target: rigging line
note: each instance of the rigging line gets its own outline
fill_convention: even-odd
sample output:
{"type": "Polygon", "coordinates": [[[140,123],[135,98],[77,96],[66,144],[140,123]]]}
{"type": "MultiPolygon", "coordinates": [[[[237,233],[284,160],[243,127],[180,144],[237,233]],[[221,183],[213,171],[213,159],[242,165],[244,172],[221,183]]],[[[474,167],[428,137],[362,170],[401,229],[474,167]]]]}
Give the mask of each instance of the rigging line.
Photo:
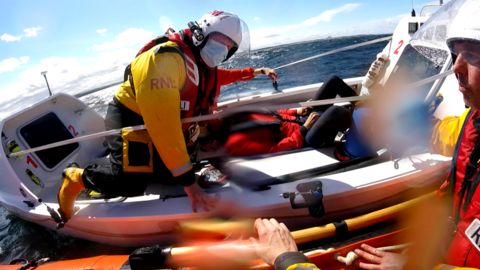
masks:
{"type": "MultiPolygon", "coordinates": [[[[300,102],[288,104],[270,105],[263,106],[264,108],[274,110],[303,107],[314,106],[327,105],[337,103],[357,101],[368,99],[372,96],[356,96],[354,97],[338,98],[321,100],[306,102],[300,102]]],[[[248,105],[244,106],[240,106],[228,109],[225,109],[222,113],[213,114],[182,119],[182,123],[189,123],[194,122],[205,121],[225,117],[227,117],[240,112],[254,111],[254,110],[258,109],[258,105],[248,105]]],[[[449,70],[438,74],[422,80],[405,86],[406,89],[409,89],[418,87],[453,74],[453,70],[449,70]]]]}
{"type": "Polygon", "coordinates": [[[293,65],[310,60],[328,55],[353,49],[364,46],[381,42],[389,40],[393,37],[391,36],[387,37],[386,37],[369,41],[349,46],[334,50],[314,56],[310,57],[297,61],[278,67],[274,68],[274,70],[276,70],[293,65]]]}
{"type": "MultiPolygon", "coordinates": [[[[393,37],[391,35],[390,37],[386,37],[361,43],[353,45],[338,49],[318,55],[301,60],[282,66],[273,69],[275,70],[279,69],[296,64],[313,59],[332,54],[364,46],[384,41],[389,40],[393,37]]],[[[117,85],[124,83],[123,81],[119,81],[119,82],[112,83],[107,85],[96,88],[79,93],[74,95],[75,97],[79,98],[96,92],[117,85]]]]}
{"type": "MultiPolygon", "coordinates": [[[[129,130],[133,131],[146,129],[145,125],[137,125],[139,126],[134,126],[111,130],[83,136],[50,144],[42,146],[9,154],[7,157],[18,156],[38,151],[52,148],[77,142],[104,137],[119,133],[123,130],[129,130]]],[[[365,100],[371,98],[371,96],[356,96],[354,97],[338,98],[305,102],[299,102],[295,103],[264,106],[264,108],[275,110],[290,108],[294,108],[312,106],[327,105],[337,103],[357,101],[365,100]]],[[[246,106],[240,106],[224,110],[224,111],[220,113],[194,117],[181,119],[181,123],[189,123],[210,120],[230,116],[242,112],[254,111],[259,107],[256,105],[248,105],[246,106]]],[[[447,76],[453,74],[452,69],[406,86],[406,88],[414,88],[447,76]]]]}
{"type": "Polygon", "coordinates": [[[74,95],[77,99],[78,98],[94,93],[98,91],[103,90],[110,87],[122,84],[124,83],[123,81],[119,81],[119,82],[112,83],[107,85],[96,88],[79,93],[74,95]]]}

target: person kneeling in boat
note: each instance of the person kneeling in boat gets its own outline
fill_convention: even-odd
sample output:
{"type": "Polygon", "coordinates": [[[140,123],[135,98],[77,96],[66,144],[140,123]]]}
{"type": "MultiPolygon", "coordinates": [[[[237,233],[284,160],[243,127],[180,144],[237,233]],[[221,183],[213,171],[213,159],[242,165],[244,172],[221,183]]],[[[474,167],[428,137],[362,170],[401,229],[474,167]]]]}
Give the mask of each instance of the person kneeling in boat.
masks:
{"type": "Polygon", "coordinates": [[[278,78],[276,72],[268,68],[257,69],[227,70],[216,67],[228,59],[238,50],[248,53],[250,46],[250,40],[247,26],[238,16],[230,12],[214,11],[206,14],[199,20],[199,24],[189,23],[190,29],[167,35],[169,40],[155,46],[156,40],[152,41],[143,48],[127,69],[128,79],[120,86],[108,108],[105,124],[107,130],[116,129],[145,124],[146,130],[131,131],[126,129],[117,135],[112,135],[107,138],[111,165],[103,166],[92,164],[83,169],[77,168],[69,168],[64,171],[64,182],[58,194],[61,215],[64,222],[74,214],[74,203],[77,196],[83,189],[90,189],[107,195],[128,197],[143,195],[149,182],[156,181],[182,185],[191,201],[192,209],[195,213],[198,205],[206,211],[215,207],[216,201],[204,192],[195,182],[195,177],[182,130],[188,130],[190,125],[181,123],[181,119],[211,112],[216,105],[221,86],[238,81],[248,81],[258,75],[264,74],[274,81],[278,78]]]}

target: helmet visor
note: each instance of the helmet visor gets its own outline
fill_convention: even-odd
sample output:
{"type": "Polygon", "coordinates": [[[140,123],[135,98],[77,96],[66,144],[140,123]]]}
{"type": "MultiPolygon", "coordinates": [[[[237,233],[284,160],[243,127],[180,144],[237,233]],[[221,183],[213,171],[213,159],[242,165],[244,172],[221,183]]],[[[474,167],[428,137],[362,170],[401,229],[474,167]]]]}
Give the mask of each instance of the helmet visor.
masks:
{"type": "Polygon", "coordinates": [[[244,21],[240,19],[240,24],[242,36],[241,43],[239,44],[237,53],[240,57],[240,55],[244,56],[248,58],[250,57],[250,52],[251,44],[249,30],[247,25],[244,21]]]}
{"type": "Polygon", "coordinates": [[[476,67],[480,67],[480,45],[478,42],[474,42],[466,40],[455,40],[450,43],[451,51],[452,54],[455,60],[459,57],[460,57],[469,64],[476,67]]]}
{"type": "Polygon", "coordinates": [[[228,54],[224,61],[226,61],[235,54],[235,58],[250,58],[250,37],[248,27],[244,21],[238,18],[239,22],[239,28],[236,32],[236,39],[240,41],[240,44],[238,44],[227,36],[219,32],[214,32],[209,35],[209,39],[212,39],[220,43],[225,44],[228,48],[228,54]]]}
{"type": "Polygon", "coordinates": [[[209,40],[213,40],[216,41],[216,42],[224,45],[227,46],[228,51],[235,48],[238,49],[238,46],[233,40],[226,36],[220,33],[216,32],[211,34],[210,33],[209,40]]]}

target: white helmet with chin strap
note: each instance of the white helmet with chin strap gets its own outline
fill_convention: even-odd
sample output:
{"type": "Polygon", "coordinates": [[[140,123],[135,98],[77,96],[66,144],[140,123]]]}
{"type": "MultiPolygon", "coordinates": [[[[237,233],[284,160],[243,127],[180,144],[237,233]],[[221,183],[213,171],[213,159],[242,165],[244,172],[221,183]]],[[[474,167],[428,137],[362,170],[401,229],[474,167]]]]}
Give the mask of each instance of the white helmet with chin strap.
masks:
{"type": "Polygon", "coordinates": [[[215,10],[204,15],[193,28],[191,23],[189,25],[192,31],[192,38],[194,45],[200,47],[200,51],[205,63],[211,67],[217,66],[222,62],[228,60],[236,51],[249,54],[250,50],[250,40],[249,31],[246,23],[233,13],[224,11],[215,10]],[[222,51],[216,43],[209,38],[216,34],[221,34],[229,38],[233,43],[233,47],[225,52],[219,52],[222,51]]]}

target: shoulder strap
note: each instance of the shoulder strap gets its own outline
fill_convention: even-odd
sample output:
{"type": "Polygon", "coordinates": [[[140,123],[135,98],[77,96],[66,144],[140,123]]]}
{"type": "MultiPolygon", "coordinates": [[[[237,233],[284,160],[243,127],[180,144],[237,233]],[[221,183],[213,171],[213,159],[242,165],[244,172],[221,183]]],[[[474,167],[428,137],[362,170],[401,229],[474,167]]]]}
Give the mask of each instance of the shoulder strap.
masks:
{"type": "MultiPolygon", "coordinates": [[[[135,58],[139,56],[141,54],[147,51],[153,47],[159,44],[165,43],[165,42],[169,41],[168,36],[168,34],[164,34],[166,35],[159,36],[149,42],[142,47],[139,51],[135,57],[135,58]]],[[[130,64],[125,68],[124,75],[124,82],[127,81],[131,73],[131,64],[130,64]]]]}
{"type": "Polygon", "coordinates": [[[466,125],[470,118],[473,113],[473,110],[470,110],[465,119],[458,137],[457,140],[455,147],[451,165],[450,170],[450,172],[448,180],[449,180],[448,195],[451,196],[451,197],[453,201],[453,195],[455,191],[456,173],[457,168],[456,167],[456,163],[458,156],[461,143],[466,125]]]}
{"type": "Polygon", "coordinates": [[[153,47],[159,44],[165,43],[165,42],[169,41],[168,34],[164,34],[166,35],[159,36],[149,42],[143,46],[137,54],[136,57],[137,57],[141,54],[147,51],[153,47]]]}
{"type": "MultiPolygon", "coordinates": [[[[474,193],[478,185],[480,180],[478,171],[476,172],[479,164],[480,158],[480,135],[478,135],[476,143],[469,156],[464,178],[461,184],[461,188],[458,194],[458,202],[457,206],[455,210],[455,220],[456,225],[460,220],[460,209],[466,211],[470,203],[474,193]]],[[[473,126],[478,133],[480,130],[480,119],[473,119],[473,126]]],[[[470,119],[468,118],[465,122],[466,122],[470,119]]],[[[470,112],[468,116],[471,116],[470,112]]],[[[454,187],[455,189],[455,182],[454,187]]]]}
{"type": "MultiPolygon", "coordinates": [[[[204,112],[207,108],[203,108],[203,101],[206,96],[206,92],[208,73],[211,71],[204,69],[199,66],[199,69],[202,69],[204,72],[204,77],[200,72],[200,76],[198,87],[199,85],[199,90],[197,94],[196,104],[194,106],[194,115],[192,116],[197,116],[204,112]]],[[[179,31],[180,36],[184,42],[190,49],[195,59],[196,63],[200,63],[200,56],[198,48],[195,46],[191,40],[183,30],[179,31]]],[[[213,69],[214,75],[214,84],[213,88],[210,92],[210,94],[208,97],[208,102],[212,105],[214,100],[211,101],[212,97],[214,99],[216,94],[217,82],[217,68],[213,69]],[[213,92],[213,97],[212,95],[213,92]]]]}

